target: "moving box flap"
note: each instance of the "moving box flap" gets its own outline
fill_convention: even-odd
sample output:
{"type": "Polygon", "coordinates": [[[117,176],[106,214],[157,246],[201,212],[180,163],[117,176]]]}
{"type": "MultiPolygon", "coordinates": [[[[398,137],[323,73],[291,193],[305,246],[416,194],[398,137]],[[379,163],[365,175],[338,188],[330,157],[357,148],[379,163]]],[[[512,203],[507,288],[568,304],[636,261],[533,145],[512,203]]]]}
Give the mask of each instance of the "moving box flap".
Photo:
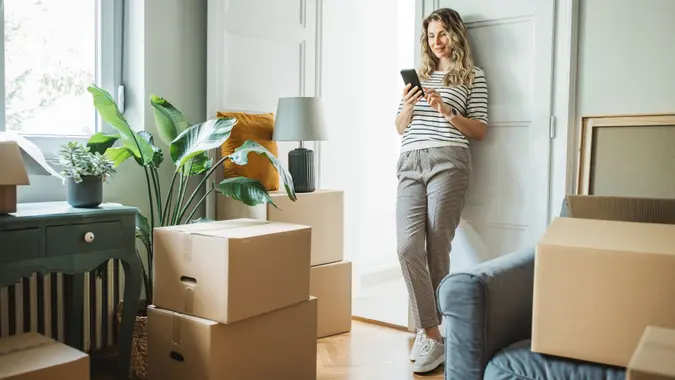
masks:
{"type": "Polygon", "coordinates": [[[22,375],[35,374],[29,378],[43,378],[46,374],[42,371],[49,370],[49,378],[64,378],[81,379],[89,372],[88,355],[85,353],[60,343],[52,339],[37,333],[26,333],[0,338],[0,379],[19,377],[23,379],[22,375]],[[85,360],[87,363],[78,363],[85,360]]]}
{"type": "Polygon", "coordinates": [[[57,344],[57,342],[50,338],[36,333],[28,333],[9,336],[0,340],[0,356],[3,356],[18,352],[37,348],[52,344],[57,344]]]}
{"type": "Polygon", "coordinates": [[[628,222],[602,220],[567,218],[561,217],[554,220],[540,240],[538,245],[547,246],[558,246],[587,249],[592,249],[620,252],[632,252],[654,254],[675,255],[675,225],[628,222]]]}
{"type": "Polygon", "coordinates": [[[675,330],[652,326],[647,326],[638,346],[628,365],[628,369],[639,372],[667,377],[675,376],[675,348],[675,330]]]}
{"type": "Polygon", "coordinates": [[[567,199],[570,216],[574,218],[592,219],[647,223],[675,224],[675,199],[668,199],[633,197],[601,196],[583,195],[567,195],[567,199]]]}
{"type": "Polygon", "coordinates": [[[169,329],[165,329],[165,331],[173,331],[174,324],[179,322],[179,319],[176,319],[176,317],[181,317],[185,319],[201,325],[208,326],[213,326],[219,324],[218,322],[210,320],[196,316],[178,313],[176,312],[160,308],[153,305],[149,305],[147,309],[151,309],[155,315],[155,320],[165,321],[173,328],[169,329]]]}
{"type": "Polygon", "coordinates": [[[307,230],[311,230],[311,227],[303,225],[279,222],[263,221],[257,221],[260,223],[249,223],[239,226],[239,228],[220,229],[216,229],[205,231],[199,231],[197,234],[205,236],[220,237],[230,239],[240,239],[259,238],[276,234],[307,230]]]}
{"type": "Polygon", "coordinates": [[[162,231],[178,231],[190,233],[197,233],[214,230],[238,228],[243,227],[253,226],[270,223],[269,221],[263,220],[244,218],[238,218],[240,219],[235,219],[219,221],[215,221],[192,223],[180,225],[155,228],[155,230],[162,231]]]}

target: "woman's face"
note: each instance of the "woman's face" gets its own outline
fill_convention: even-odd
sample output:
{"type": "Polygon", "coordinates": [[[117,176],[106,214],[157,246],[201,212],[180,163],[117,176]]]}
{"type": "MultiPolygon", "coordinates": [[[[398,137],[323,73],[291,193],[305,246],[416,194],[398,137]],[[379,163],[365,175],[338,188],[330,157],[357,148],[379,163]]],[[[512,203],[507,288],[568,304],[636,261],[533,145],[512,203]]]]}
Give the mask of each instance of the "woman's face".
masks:
{"type": "Polygon", "coordinates": [[[438,59],[449,58],[451,53],[450,41],[450,37],[448,32],[440,21],[434,20],[429,23],[427,30],[427,38],[429,46],[438,59]]]}

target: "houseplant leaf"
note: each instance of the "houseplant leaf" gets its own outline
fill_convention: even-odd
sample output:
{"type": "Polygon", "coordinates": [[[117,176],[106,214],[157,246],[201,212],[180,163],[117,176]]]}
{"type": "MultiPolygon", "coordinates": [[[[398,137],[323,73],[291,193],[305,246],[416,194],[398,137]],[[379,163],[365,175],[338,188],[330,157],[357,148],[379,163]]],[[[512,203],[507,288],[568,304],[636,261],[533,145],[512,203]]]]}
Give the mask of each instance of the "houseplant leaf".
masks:
{"type": "Polygon", "coordinates": [[[150,95],[150,103],[153,109],[153,114],[160,138],[168,145],[180,134],[189,128],[190,125],[186,118],[178,109],[165,99],[156,95],[150,95]]]}
{"type": "Polygon", "coordinates": [[[211,149],[218,148],[229,138],[231,131],[236,123],[236,119],[232,118],[220,118],[209,120],[192,126],[178,135],[171,143],[169,148],[171,157],[179,171],[193,157],[203,153],[211,149]]]}
{"type": "Polygon", "coordinates": [[[254,153],[266,156],[279,173],[288,196],[293,201],[297,200],[294,189],[293,180],[289,172],[283,167],[275,156],[267,149],[258,143],[251,140],[247,140],[231,154],[228,157],[232,162],[240,166],[248,164],[248,153],[254,153]]]}
{"type": "Polygon", "coordinates": [[[90,137],[88,141],[87,140],[87,145],[92,153],[97,153],[104,154],[108,148],[110,148],[119,140],[120,136],[119,134],[106,134],[102,132],[98,132],[90,137]]]}
{"type": "Polygon", "coordinates": [[[139,212],[137,211],[135,221],[136,219],[136,235],[146,246],[150,245],[150,227],[147,218],[139,212]]]}
{"type": "Polygon", "coordinates": [[[115,167],[119,167],[123,162],[132,157],[130,151],[124,147],[114,147],[106,149],[104,155],[113,162],[115,167]]]}
{"type": "Polygon", "coordinates": [[[144,166],[151,164],[154,156],[154,152],[153,147],[133,130],[131,128],[117,106],[110,94],[101,88],[95,85],[90,85],[87,90],[92,94],[95,106],[103,120],[110,124],[119,134],[124,147],[130,151],[136,160],[144,166]]]}
{"type": "Polygon", "coordinates": [[[226,179],[215,185],[217,191],[226,196],[240,201],[249,206],[255,206],[261,204],[269,203],[276,207],[272,199],[267,192],[264,187],[259,181],[245,177],[235,177],[226,179]]]}
{"type": "Polygon", "coordinates": [[[185,171],[190,170],[190,172],[186,175],[193,176],[201,174],[205,172],[211,168],[213,164],[213,160],[209,157],[207,151],[192,157],[185,165],[181,170],[181,174],[185,171]]]}
{"type": "Polygon", "coordinates": [[[145,131],[141,131],[137,134],[146,141],[153,148],[152,164],[155,168],[159,168],[159,167],[163,161],[164,156],[162,150],[154,144],[154,137],[149,132],[145,131]]]}

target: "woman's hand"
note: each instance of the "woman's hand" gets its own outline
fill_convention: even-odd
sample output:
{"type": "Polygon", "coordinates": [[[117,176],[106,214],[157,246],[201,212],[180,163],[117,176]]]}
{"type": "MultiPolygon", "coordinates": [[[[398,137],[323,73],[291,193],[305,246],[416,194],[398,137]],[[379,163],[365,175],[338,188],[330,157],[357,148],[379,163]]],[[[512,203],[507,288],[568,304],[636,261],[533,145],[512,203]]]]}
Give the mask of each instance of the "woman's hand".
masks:
{"type": "Polygon", "coordinates": [[[419,88],[415,87],[411,89],[411,84],[407,84],[403,90],[403,106],[411,110],[417,102],[422,98],[422,93],[419,88]]]}
{"type": "Polygon", "coordinates": [[[396,118],[395,122],[395,126],[397,131],[399,135],[403,135],[406,129],[410,123],[412,119],[413,110],[415,105],[422,97],[421,90],[416,87],[411,90],[411,85],[407,84],[403,90],[403,94],[402,107],[401,111],[396,118]]]}
{"type": "Polygon", "coordinates": [[[485,137],[486,131],[486,125],[481,122],[480,121],[465,117],[461,114],[453,115],[451,106],[443,102],[443,101],[439,93],[436,90],[424,88],[427,101],[433,109],[440,113],[444,117],[458,130],[467,137],[473,139],[481,141],[485,137]]]}
{"type": "Polygon", "coordinates": [[[424,88],[426,99],[430,106],[435,110],[445,116],[449,115],[453,109],[450,106],[444,103],[442,98],[436,90],[428,88],[424,88]]]}

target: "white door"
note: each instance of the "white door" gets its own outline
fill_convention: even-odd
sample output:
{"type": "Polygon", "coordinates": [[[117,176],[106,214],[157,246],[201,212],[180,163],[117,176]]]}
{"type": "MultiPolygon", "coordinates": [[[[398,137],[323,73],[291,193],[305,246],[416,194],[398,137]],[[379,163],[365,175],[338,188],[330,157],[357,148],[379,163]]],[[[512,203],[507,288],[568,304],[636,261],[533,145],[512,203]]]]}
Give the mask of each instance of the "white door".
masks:
{"type": "Polygon", "coordinates": [[[502,255],[535,243],[544,231],[548,223],[550,155],[551,146],[550,123],[552,112],[552,88],[555,0],[435,0],[418,2],[418,31],[422,30],[420,21],[436,8],[452,8],[460,14],[468,27],[475,63],[485,71],[489,90],[489,120],[487,137],[482,142],[471,142],[473,162],[472,182],[463,217],[474,228],[492,256],[502,255]]]}

